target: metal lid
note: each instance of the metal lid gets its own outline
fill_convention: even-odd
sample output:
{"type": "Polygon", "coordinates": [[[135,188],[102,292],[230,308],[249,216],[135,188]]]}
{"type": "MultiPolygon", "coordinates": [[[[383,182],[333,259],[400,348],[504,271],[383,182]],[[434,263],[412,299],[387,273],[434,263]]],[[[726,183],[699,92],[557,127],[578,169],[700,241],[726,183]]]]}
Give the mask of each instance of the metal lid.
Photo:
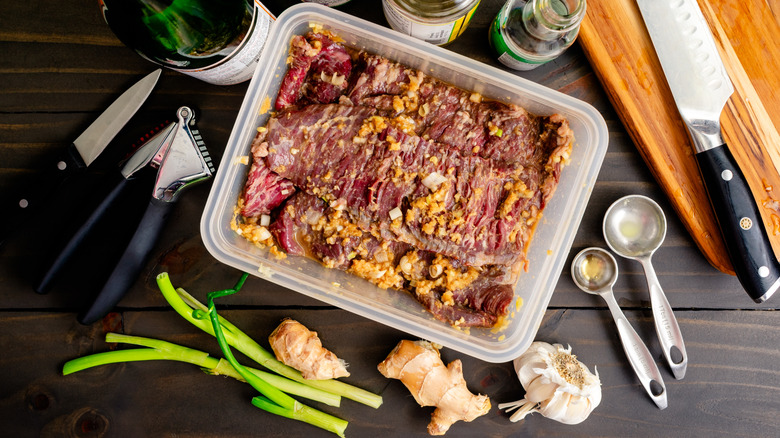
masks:
{"type": "Polygon", "coordinates": [[[481,0],[446,0],[442,1],[436,0],[384,0],[389,4],[396,7],[402,12],[408,15],[425,19],[440,20],[447,19],[460,16],[465,14],[473,8],[481,0]]]}

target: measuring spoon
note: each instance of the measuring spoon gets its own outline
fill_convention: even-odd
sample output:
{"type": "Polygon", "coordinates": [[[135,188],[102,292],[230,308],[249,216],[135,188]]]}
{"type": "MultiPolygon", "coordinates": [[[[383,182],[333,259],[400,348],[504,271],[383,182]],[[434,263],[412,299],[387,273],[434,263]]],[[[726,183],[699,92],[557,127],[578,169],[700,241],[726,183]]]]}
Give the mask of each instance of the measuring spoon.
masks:
{"type": "Polygon", "coordinates": [[[606,301],[617,326],[619,336],[625,353],[635,373],[648,394],[660,409],[665,409],[667,405],[665,386],[659,370],[652,356],[642,340],[630,324],[617,303],[613,293],[613,288],[618,276],[617,264],[613,256],[601,248],[590,247],[583,250],[574,257],[571,267],[573,281],[580,289],[591,294],[599,295],[606,301]]]}
{"type": "Polygon", "coordinates": [[[660,206],[650,198],[639,195],[629,195],[615,201],[606,212],[603,223],[603,233],[607,244],[614,252],[623,257],[639,261],[643,268],[646,276],[656,331],[666,359],[675,378],[682,379],[686,371],[688,358],[678,323],[671,307],[661,287],[651,262],[652,255],[661,245],[666,235],[666,219],[660,206]]]}

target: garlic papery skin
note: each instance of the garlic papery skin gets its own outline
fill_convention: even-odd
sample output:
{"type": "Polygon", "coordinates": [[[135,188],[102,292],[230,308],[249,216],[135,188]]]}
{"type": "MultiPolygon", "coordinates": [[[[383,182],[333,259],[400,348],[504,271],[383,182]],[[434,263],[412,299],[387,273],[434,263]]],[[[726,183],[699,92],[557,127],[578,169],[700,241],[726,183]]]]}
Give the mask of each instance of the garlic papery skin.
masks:
{"type": "Polygon", "coordinates": [[[601,401],[601,385],[597,370],[592,374],[586,366],[571,354],[571,347],[565,348],[560,344],[551,344],[543,342],[534,342],[524,354],[514,360],[514,367],[520,381],[526,392],[525,398],[519,401],[499,404],[499,409],[513,410],[518,409],[509,419],[514,422],[521,420],[530,413],[537,412],[548,418],[567,424],[578,424],[585,420],[601,401]]]}

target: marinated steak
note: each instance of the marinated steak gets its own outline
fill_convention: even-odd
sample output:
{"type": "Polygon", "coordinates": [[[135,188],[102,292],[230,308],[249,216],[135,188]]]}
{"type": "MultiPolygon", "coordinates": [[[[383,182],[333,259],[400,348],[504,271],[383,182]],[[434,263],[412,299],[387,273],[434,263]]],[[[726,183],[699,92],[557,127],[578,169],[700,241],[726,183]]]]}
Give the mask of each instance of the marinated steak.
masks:
{"type": "Polygon", "coordinates": [[[343,46],[334,42],[331,38],[321,34],[310,34],[307,39],[302,36],[294,36],[291,45],[291,65],[281,86],[276,101],[275,108],[279,110],[299,102],[328,103],[339,97],[343,92],[347,85],[346,79],[350,76],[352,65],[351,57],[343,46]]]}
{"type": "Polygon", "coordinates": [[[328,267],[351,272],[381,287],[407,290],[436,317],[457,326],[491,327],[507,314],[517,276],[527,265],[526,254],[533,232],[568,160],[574,138],[566,120],[559,115],[536,116],[515,105],[484,100],[478,94],[465,91],[378,56],[346,49],[331,35],[312,33],[295,37],[291,43],[290,65],[276,100],[277,111],[259,131],[252,147],[253,162],[240,204],[241,224],[263,228],[254,240],[279,247],[288,254],[314,257],[328,267]]]}
{"type": "Polygon", "coordinates": [[[309,105],[301,109],[285,111],[269,120],[263,146],[268,151],[265,162],[272,172],[291,181],[297,187],[331,202],[343,202],[362,229],[378,228],[383,237],[402,241],[419,248],[458,258],[471,265],[514,264],[521,257],[532,228],[546,200],[538,186],[543,181],[540,169],[472,156],[463,156],[455,149],[402,131],[395,120],[373,115],[376,111],[370,107],[332,104],[328,105],[309,105]],[[405,214],[394,219],[389,213],[397,208],[405,214]]]}
{"type": "Polygon", "coordinates": [[[498,265],[492,266],[481,272],[454,259],[450,259],[432,252],[419,250],[410,245],[395,240],[385,240],[360,229],[345,210],[334,209],[321,199],[301,190],[286,201],[270,230],[278,243],[288,254],[301,255],[308,253],[328,267],[348,271],[384,288],[407,289],[437,318],[465,326],[493,326],[501,315],[505,314],[513,296],[513,291],[509,281],[510,274],[504,266],[498,265]]]}

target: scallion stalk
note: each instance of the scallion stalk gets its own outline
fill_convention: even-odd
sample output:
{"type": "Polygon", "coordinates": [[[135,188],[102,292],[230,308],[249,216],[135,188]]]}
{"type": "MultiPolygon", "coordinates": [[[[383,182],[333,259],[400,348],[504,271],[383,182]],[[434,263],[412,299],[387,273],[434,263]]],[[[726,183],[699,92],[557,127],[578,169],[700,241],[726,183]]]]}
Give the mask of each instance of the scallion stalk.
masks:
{"type": "MultiPolygon", "coordinates": [[[[265,397],[261,396],[257,396],[252,399],[253,405],[268,412],[291,419],[305,421],[301,417],[304,415],[310,419],[316,420],[316,425],[324,429],[329,430],[335,429],[340,427],[339,421],[344,421],[319,411],[310,412],[303,414],[303,409],[292,409],[290,410],[282,408],[265,397]]],[[[306,406],[298,403],[301,406],[306,406]]]]}
{"type": "MultiPolygon", "coordinates": [[[[327,391],[372,407],[377,408],[382,404],[382,397],[365,390],[338,380],[304,380],[300,372],[278,361],[276,357],[231,323],[219,315],[218,320],[223,330],[227,343],[264,367],[290,379],[327,391]]],[[[184,290],[174,288],[167,273],[163,272],[157,276],[157,284],[162,294],[175,311],[188,321],[205,332],[215,336],[214,327],[207,319],[200,319],[193,314],[198,312],[206,312],[210,310],[184,290]]],[[[241,278],[246,278],[246,274],[241,278]]]]}
{"type": "Polygon", "coordinates": [[[234,288],[208,293],[208,311],[206,316],[202,310],[195,310],[193,317],[200,320],[207,316],[211,322],[214,334],[226,359],[233,367],[248,383],[262,394],[261,403],[252,402],[256,406],[268,412],[311,424],[334,433],[344,438],[344,432],[348,424],[346,421],[309,407],[299,402],[270,384],[262,378],[253,374],[243,366],[237,362],[225,337],[220,319],[215,306],[214,299],[236,293],[242,286],[248,275],[244,274],[234,288]]]}
{"type": "MultiPolygon", "coordinates": [[[[63,375],[67,375],[90,368],[103,365],[126,362],[158,360],[168,360],[189,363],[199,367],[208,374],[229,376],[238,380],[245,381],[237,371],[227,362],[223,359],[212,357],[208,353],[156,339],[112,333],[107,333],[105,342],[114,343],[122,343],[147,347],[143,348],[111,351],[93,354],[68,361],[63,367],[63,375]]],[[[246,367],[248,371],[264,380],[286,393],[303,397],[332,406],[338,407],[340,403],[340,396],[285,378],[275,374],[252,368],[246,367]]]]}

